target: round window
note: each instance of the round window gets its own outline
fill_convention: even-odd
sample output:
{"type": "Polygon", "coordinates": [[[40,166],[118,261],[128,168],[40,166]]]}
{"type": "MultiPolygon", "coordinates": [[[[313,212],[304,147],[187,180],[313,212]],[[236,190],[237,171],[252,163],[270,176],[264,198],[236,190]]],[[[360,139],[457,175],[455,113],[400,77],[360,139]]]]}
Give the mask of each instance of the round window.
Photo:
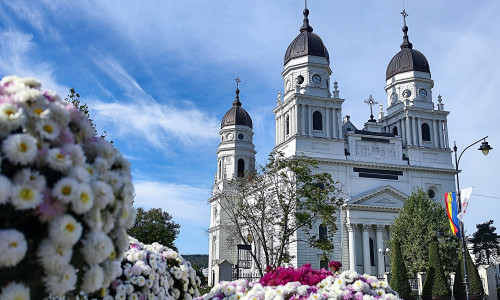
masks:
{"type": "Polygon", "coordinates": [[[244,136],[241,132],[240,134],[239,132],[238,137],[240,140],[243,140],[244,136]]]}
{"type": "Polygon", "coordinates": [[[435,197],[435,191],[431,189],[428,190],[428,195],[430,199],[434,199],[435,197]]]}

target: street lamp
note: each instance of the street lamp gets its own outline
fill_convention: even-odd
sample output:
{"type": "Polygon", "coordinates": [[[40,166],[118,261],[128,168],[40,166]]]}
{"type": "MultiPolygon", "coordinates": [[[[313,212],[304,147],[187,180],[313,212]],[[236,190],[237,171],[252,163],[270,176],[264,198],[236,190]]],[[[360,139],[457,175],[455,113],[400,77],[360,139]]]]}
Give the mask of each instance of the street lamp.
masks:
{"type": "Polygon", "coordinates": [[[378,251],[381,256],[383,256],[384,260],[384,273],[386,273],[386,255],[388,255],[388,254],[390,250],[391,249],[387,248],[384,250],[380,248],[379,247],[378,251]]]}
{"type": "MultiPolygon", "coordinates": [[[[480,150],[486,156],[489,152],[489,151],[493,149],[486,140],[487,136],[467,146],[457,157],[457,149],[456,142],[454,142],[453,150],[455,154],[455,164],[456,172],[458,204],[459,209],[458,213],[462,212],[461,194],[460,190],[459,177],[459,163],[462,156],[465,151],[474,145],[482,141],[482,143],[478,150],[480,150]]],[[[462,246],[462,251],[464,270],[464,281],[466,292],[466,299],[470,300],[469,293],[469,287],[468,272],[466,260],[466,253],[467,249],[463,221],[459,221],[460,223],[460,227],[462,246]]]]}

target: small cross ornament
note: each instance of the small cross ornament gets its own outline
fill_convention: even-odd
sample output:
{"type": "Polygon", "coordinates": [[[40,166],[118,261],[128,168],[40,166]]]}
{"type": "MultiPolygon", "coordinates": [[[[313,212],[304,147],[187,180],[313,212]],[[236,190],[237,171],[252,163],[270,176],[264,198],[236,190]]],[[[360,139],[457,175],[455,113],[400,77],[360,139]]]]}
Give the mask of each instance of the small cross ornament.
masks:
{"type": "Polygon", "coordinates": [[[377,102],[373,99],[372,95],[370,95],[368,99],[363,102],[368,103],[366,104],[370,105],[370,110],[371,114],[370,116],[370,120],[374,120],[373,111],[373,105],[375,105],[379,103],[377,102]]]}

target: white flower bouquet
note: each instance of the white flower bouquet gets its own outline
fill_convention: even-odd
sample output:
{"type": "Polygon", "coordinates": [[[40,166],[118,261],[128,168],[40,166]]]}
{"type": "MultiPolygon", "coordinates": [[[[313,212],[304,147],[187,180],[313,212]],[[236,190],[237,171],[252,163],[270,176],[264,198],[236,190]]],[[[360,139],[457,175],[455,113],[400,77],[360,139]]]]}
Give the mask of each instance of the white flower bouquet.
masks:
{"type": "Polygon", "coordinates": [[[136,299],[140,300],[151,299],[185,299],[189,300],[199,296],[198,287],[201,283],[199,278],[189,262],[184,260],[181,255],[173,250],[158,243],[154,243],[150,245],[145,245],[133,238],[130,238],[130,245],[128,250],[125,254],[122,263],[123,272],[121,276],[113,281],[109,287],[108,294],[104,299],[108,300],[115,299],[136,299]]]}
{"type": "Polygon", "coordinates": [[[63,100],[53,92],[40,90],[41,84],[34,79],[9,76],[0,80],[0,299],[40,299],[49,295],[60,296],[74,289],[90,294],[99,292],[121,274],[120,256],[128,248],[128,236],[125,230],[132,226],[135,218],[135,211],[132,206],[133,189],[129,164],[113,146],[102,138],[97,138],[95,130],[85,115],[73,104],[63,100]]]}
{"type": "Polygon", "coordinates": [[[379,281],[376,277],[367,275],[361,275],[353,271],[345,271],[338,275],[331,275],[325,278],[315,286],[303,285],[297,281],[288,283],[284,285],[272,286],[264,286],[257,281],[251,282],[244,280],[238,280],[230,282],[224,281],[217,284],[212,288],[210,292],[196,299],[203,300],[215,299],[219,300],[226,299],[238,299],[243,300],[250,299],[254,300],[259,299],[306,299],[317,300],[321,299],[356,300],[393,300],[400,299],[397,293],[384,281],[379,281]]]}

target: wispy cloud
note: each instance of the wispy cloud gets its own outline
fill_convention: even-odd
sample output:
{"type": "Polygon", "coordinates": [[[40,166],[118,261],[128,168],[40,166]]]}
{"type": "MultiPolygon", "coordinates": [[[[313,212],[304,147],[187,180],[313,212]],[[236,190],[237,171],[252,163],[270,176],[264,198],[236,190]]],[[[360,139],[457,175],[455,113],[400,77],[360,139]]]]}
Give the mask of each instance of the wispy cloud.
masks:
{"type": "Polygon", "coordinates": [[[181,224],[190,224],[207,227],[208,229],[210,210],[207,201],[210,194],[210,190],[181,184],[171,184],[162,182],[148,181],[139,181],[134,183],[136,195],[134,202],[134,207],[157,208],[161,208],[173,216],[173,220],[181,224]]]}
{"type": "Polygon", "coordinates": [[[44,89],[50,89],[54,90],[61,95],[65,95],[69,89],[57,82],[53,70],[53,66],[46,62],[42,61],[33,54],[37,46],[33,41],[33,36],[34,35],[15,30],[4,30],[0,32],[0,39],[3,43],[0,43],[0,76],[10,75],[27,76],[35,77],[41,81],[44,89]]]}

